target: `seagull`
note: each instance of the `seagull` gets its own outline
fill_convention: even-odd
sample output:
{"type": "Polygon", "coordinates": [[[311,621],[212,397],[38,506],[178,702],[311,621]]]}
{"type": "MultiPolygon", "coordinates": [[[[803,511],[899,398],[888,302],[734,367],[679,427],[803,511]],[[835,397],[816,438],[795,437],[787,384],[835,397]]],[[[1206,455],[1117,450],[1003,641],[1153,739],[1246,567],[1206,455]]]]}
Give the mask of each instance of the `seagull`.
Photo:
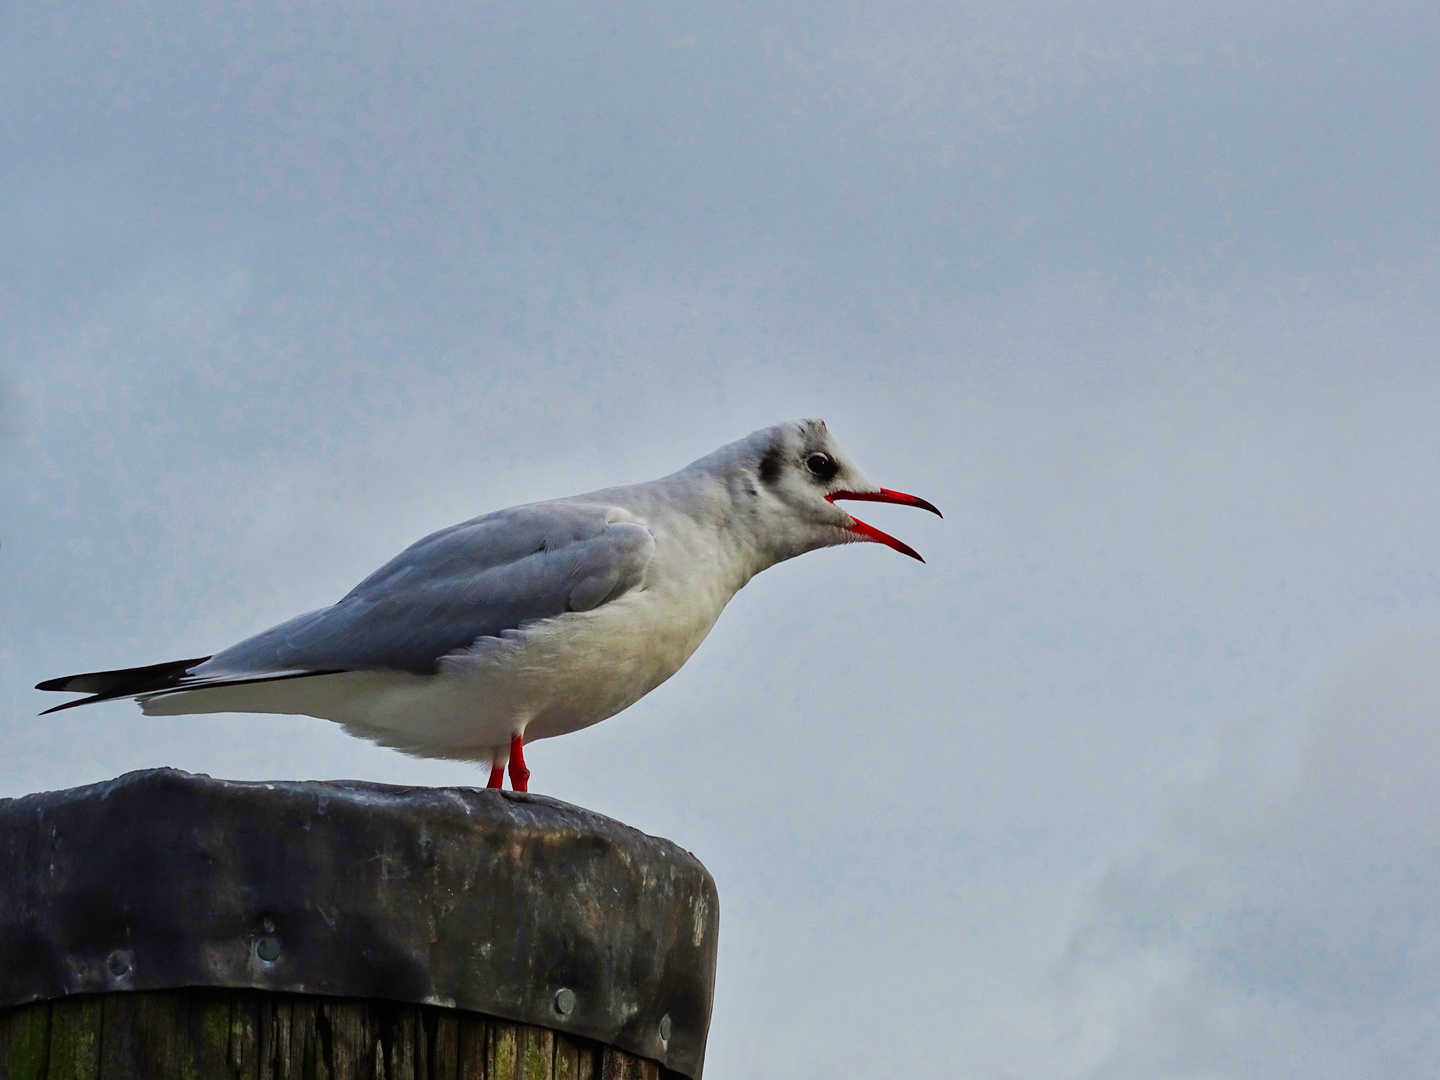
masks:
{"type": "Polygon", "coordinates": [[[914,549],[834,505],[841,499],[890,503],[941,512],[924,499],[871,484],[819,420],[798,420],[761,429],[657,480],[499,510],[432,533],[410,546],[329,607],[302,614],[213,655],[121,670],[84,673],[40,682],[36,689],[91,694],[46,711],[133,697],[147,716],[240,712],[308,715],[337,722],[349,733],[414,756],[470,761],[490,768],[489,788],[501,787],[507,765],[513,790],[529,790],[523,744],[576,731],[618,714],[675,674],[703,641],[732,597],[760,571],[812,550],[854,542],[876,542],[924,562],[914,549]]]}

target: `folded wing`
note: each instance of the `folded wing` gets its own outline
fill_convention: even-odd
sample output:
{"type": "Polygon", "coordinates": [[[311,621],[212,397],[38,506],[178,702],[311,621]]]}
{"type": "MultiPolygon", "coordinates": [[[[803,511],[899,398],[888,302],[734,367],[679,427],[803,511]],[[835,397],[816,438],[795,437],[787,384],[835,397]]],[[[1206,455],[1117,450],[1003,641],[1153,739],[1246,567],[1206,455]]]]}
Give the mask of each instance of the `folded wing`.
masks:
{"type": "Polygon", "coordinates": [[[379,569],[334,605],[296,617],[204,660],[132,669],[136,677],[127,687],[123,672],[104,673],[103,686],[88,674],[49,681],[40,688],[99,691],[93,700],[198,689],[207,686],[344,671],[397,671],[433,675],[441,657],[470,648],[480,638],[496,637],[543,619],[594,609],[642,586],[656,544],[650,531],[619,508],[589,503],[558,502],[518,507],[486,515],[426,536],[379,569]]]}

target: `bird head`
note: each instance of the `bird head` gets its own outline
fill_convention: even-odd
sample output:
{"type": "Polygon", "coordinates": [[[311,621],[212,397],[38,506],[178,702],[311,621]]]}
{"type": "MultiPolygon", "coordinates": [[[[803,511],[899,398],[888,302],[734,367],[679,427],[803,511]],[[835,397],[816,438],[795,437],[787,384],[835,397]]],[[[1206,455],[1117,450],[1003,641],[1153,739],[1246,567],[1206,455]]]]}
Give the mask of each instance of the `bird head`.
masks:
{"type": "Polygon", "coordinates": [[[743,474],[747,492],[754,496],[756,511],[768,545],[782,559],[823,547],[854,542],[877,542],[923,562],[921,556],[907,544],[856,518],[835,503],[848,500],[878,502],[917,507],[940,515],[940,510],[924,499],[873,484],[819,420],[800,420],[757,431],[735,447],[745,449],[733,463],[743,474]]]}

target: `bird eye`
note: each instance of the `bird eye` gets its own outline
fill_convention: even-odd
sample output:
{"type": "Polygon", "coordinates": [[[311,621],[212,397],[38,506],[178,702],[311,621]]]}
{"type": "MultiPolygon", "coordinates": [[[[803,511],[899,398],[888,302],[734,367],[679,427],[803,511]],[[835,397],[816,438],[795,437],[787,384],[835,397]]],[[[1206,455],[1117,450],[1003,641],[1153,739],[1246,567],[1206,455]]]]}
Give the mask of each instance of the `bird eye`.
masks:
{"type": "Polygon", "coordinates": [[[838,471],[838,466],[832,458],[826,454],[817,452],[809,455],[805,460],[805,465],[812,475],[824,480],[830,480],[838,471]]]}

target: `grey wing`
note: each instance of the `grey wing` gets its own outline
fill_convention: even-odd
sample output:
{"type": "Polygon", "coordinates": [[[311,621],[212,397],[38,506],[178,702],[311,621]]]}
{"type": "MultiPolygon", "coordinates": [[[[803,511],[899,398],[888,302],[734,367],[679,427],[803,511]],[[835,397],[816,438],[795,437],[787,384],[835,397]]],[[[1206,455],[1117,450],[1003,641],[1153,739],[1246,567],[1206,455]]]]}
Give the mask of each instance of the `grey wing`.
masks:
{"type": "Polygon", "coordinates": [[[610,506],[579,503],[548,503],[514,508],[473,519],[423,538],[366,579],[335,605],[302,615],[225,650],[190,672],[193,680],[205,682],[239,676],[320,671],[390,670],[432,675],[441,657],[538,620],[597,607],[641,585],[656,542],[647,528],[610,506]]]}

